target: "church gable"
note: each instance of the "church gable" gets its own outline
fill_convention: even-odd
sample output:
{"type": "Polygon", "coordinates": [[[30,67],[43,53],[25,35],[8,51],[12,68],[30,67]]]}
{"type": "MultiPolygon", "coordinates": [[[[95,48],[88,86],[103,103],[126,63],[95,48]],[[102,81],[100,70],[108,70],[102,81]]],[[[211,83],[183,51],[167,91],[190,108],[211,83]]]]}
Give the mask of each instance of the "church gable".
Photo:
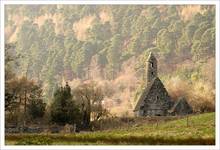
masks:
{"type": "Polygon", "coordinates": [[[169,107],[171,100],[163,84],[159,78],[157,77],[153,82],[153,83],[146,96],[144,100],[145,104],[151,105],[155,105],[166,108],[170,108],[169,107]]]}
{"type": "Polygon", "coordinates": [[[139,105],[138,105],[136,110],[139,110],[139,115],[146,116],[154,116],[158,115],[159,116],[166,115],[173,104],[172,103],[171,99],[168,94],[163,84],[159,78],[155,78],[145,91],[139,100],[139,105]]]}
{"type": "Polygon", "coordinates": [[[171,101],[169,96],[168,93],[164,87],[164,86],[160,79],[157,77],[150,83],[148,87],[145,88],[141,96],[138,101],[134,110],[135,111],[139,110],[140,109],[146,109],[150,107],[161,107],[156,109],[161,109],[162,107],[166,108],[170,106],[171,101]]]}
{"type": "Polygon", "coordinates": [[[170,111],[171,114],[176,115],[184,115],[191,114],[193,111],[191,106],[190,106],[185,98],[186,97],[180,97],[175,103],[171,110],[170,111]]]}

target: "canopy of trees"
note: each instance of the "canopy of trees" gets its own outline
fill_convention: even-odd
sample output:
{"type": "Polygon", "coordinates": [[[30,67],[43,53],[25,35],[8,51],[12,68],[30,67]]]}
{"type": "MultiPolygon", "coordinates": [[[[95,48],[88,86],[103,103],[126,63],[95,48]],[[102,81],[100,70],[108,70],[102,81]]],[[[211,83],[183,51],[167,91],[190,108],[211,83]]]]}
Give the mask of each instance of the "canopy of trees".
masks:
{"type": "MultiPolygon", "coordinates": [[[[204,60],[215,55],[215,6],[200,6],[200,10],[190,15],[181,13],[188,5],[178,6],[137,6],[133,5],[125,6],[105,6],[99,5],[95,6],[77,5],[53,5],[53,7],[46,5],[23,5],[15,6],[11,5],[6,7],[6,27],[10,27],[12,31],[17,30],[14,37],[7,35],[7,42],[16,41],[15,48],[16,55],[23,55],[22,59],[19,59],[20,66],[16,69],[16,73],[25,74],[29,77],[44,81],[48,86],[46,93],[48,97],[52,96],[56,83],[60,83],[62,79],[71,80],[75,78],[85,79],[89,77],[88,69],[92,61],[92,57],[96,55],[98,59],[97,64],[101,69],[102,77],[108,79],[113,79],[117,76],[121,69],[121,64],[133,56],[140,57],[148,54],[149,51],[153,51],[167,62],[181,63],[186,59],[193,59],[193,61],[204,60]],[[16,17],[19,19],[11,19],[16,17]]],[[[136,63],[139,69],[144,60],[136,63]]]]}
{"type": "MultiPolygon", "coordinates": [[[[168,79],[172,76],[178,76],[191,84],[198,80],[202,80],[211,84],[214,89],[215,85],[215,66],[213,65],[215,58],[215,5],[196,5],[197,9],[193,10],[194,6],[182,5],[105,5],[8,5],[5,9],[6,64],[6,99],[5,106],[6,110],[12,113],[11,108],[15,106],[25,112],[24,114],[30,114],[30,118],[35,118],[40,117],[44,114],[45,106],[45,102],[51,103],[51,112],[52,120],[57,123],[73,123],[78,121],[78,117],[74,118],[65,117],[71,114],[81,114],[82,119],[85,126],[89,126],[89,119],[99,119],[100,115],[105,111],[100,104],[103,99],[102,91],[94,85],[84,85],[72,93],[65,87],[61,90],[55,85],[60,85],[64,81],[71,81],[77,78],[84,80],[91,79],[97,77],[101,79],[113,81],[119,77],[123,71],[130,68],[123,68],[123,64],[129,63],[134,57],[135,75],[139,79],[144,79],[145,73],[145,65],[147,57],[150,51],[154,52],[158,59],[160,76],[162,80],[168,79]],[[94,99],[94,92],[98,94],[97,99],[94,99]],[[7,44],[12,42],[13,48],[7,44]],[[79,109],[72,109],[79,105],[79,109]]],[[[128,91],[135,91],[135,89],[128,89],[128,91]]]]}

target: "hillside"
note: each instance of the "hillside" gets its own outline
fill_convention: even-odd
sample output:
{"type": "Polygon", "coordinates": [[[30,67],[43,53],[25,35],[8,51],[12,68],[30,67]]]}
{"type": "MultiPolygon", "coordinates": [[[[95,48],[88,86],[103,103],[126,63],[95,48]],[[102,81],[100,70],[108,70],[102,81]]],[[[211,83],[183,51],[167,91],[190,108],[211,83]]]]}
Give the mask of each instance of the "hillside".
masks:
{"type": "Polygon", "coordinates": [[[132,110],[137,98],[143,87],[145,80],[145,67],[146,59],[150,51],[154,53],[158,60],[158,74],[174,101],[178,96],[186,96],[193,106],[207,105],[213,107],[215,96],[215,6],[209,5],[184,5],[178,6],[172,5],[157,5],[153,6],[149,5],[130,5],[126,6],[120,5],[7,5],[5,11],[5,30],[6,44],[12,44],[15,48],[8,52],[16,56],[16,62],[10,66],[18,77],[23,76],[35,81],[43,86],[44,97],[44,101],[48,103],[52,101],[53,95],[57,87],[68,81],[72,89],[85,82],[90,81],[94,81],[105,90],[105,95],[104,100],[110,112],[119,116],[124,115],[132,115],[132,110]],[[192,88],[194,93],[190,92],[192,88]]]}
{"type": "Polygon", "coordinates": [[[46,134],[40,135],[34,134],[24,134],[6,135],[6,145],[22,144],[35,145],[41,144],[64,145],[113,145],[131,145],[135,144],[144,145],[202,145],[215,145],[215,113],[207,113],[205,114],[195,115],[188,117],[188,127],[187,124],[187,119],[183,118],[178,120],[163,122],[151,124],[143,124],[139,126],[131,126],[127,128],[115,129],[103,131],[83,133],[69,134],[61,135],[63,134],[46,134]]]}

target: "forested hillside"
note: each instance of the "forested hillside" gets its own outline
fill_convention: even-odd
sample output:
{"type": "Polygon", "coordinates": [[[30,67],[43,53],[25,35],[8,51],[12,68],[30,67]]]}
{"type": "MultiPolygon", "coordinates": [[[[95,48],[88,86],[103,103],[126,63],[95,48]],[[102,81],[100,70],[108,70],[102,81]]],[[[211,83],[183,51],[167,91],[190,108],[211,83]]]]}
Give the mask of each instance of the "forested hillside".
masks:
{"type": "Polygon", "coordinates": [[[193,103],[199,104],[204,103],[208,105],[214,105],[215,93],[215,6],[185,5],[175,6],[159,5],[58,5],[7,5],[5,12],[5,38],[7,43],[11,43],[16,47],[9,52],[17,57],[16,64],[13,69],[18,76],[26,75],[28,79],[33,79],[40,83],[44,86],[45,100],[50,102],[53,94],[58,85],[66,81],[73,87],[89,80],[94,80],[105,89],[105,99],[107,107],[111,107],[111,111],[122,114],[129,113],[144,83],[145,75],[145,65],[147,57],[150,51],[154,53],[158,60],[159,75],[173,98],[180,96],[185,96],[193,103]]]}

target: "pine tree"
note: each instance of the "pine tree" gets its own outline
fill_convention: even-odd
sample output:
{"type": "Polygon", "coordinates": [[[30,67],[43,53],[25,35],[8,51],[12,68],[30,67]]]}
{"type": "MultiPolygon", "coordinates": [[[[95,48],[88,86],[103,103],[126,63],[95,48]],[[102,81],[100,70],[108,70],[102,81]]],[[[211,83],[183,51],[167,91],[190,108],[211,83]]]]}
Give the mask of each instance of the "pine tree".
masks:
{"type": "Polygon", "coordinates": [[[79,110],[75,104],[72,99],[71,89],[68,84],[67,82],[65,87],[61,87],[56,90],[54,94],[54,97],[53,102],[51,106],[51,121],[59,124],[64,125],[67,123],[70,124],[79,123],[80,113],[79,115],[79,110]]]}

